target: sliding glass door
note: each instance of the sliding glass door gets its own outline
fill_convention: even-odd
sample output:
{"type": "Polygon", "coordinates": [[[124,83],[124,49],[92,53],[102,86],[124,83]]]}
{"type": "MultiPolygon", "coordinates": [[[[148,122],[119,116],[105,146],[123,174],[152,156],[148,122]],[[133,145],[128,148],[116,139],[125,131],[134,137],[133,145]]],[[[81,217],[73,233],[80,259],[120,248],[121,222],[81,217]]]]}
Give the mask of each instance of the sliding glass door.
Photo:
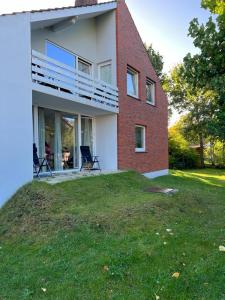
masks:
{"type": "Polygon", "coordinates": [[[91,151],[93,151],[93,133],[92,118],[84,116],[81,116],[81,127],[78,131],[78,115],[75,115],[44,108],[38,107],[38,139],[39,143],[38,147],[39,151],[39,157],[46,157],[52,169],[52,170],[59,171],[78,168],[79,166],[79,157],[80,145],[89,146],[91,151]],[[81,143],[79,146],[79,139],[78,137],[80,131],[80,139],[81,143]]]}
{"type": "Polygon", "coordinates": [[[46,157],[52,169],[52,170],[59,171],[70,169],[78,168],[78,138],[77,140],[78,133],[78,119],[76,115],[72,115],[48,109],[44,108],[39,108],[38,113],[38,121],[39,143],[39,157],[46,157]]]}
{"type": "Polygon", "coordinates": [[[63,114],[62,117],[61,129],[62,139],[62,155],[63,169],[72,169],[76,167],[78,167],[78,151],[77,142],[78,144],[77,135],[78,137],[77,126],[78,122],[77,121],[77,117],[71,115],[65,114],[63,114]]]}
{"type": "Polygon", "coordinates": [[[82,118],[81,116],[81,145],[84,146],[89,146],[92,153],[93,151],[93,141],[92,124],[92,119],[88,117],[83,116],[82,118]]]}

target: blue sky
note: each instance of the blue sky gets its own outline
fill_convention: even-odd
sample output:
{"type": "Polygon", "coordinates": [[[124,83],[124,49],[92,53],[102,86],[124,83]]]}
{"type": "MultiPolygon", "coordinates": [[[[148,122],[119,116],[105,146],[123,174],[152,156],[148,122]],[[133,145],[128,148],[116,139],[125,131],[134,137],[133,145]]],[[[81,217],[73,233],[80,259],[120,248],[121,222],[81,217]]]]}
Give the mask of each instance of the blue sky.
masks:
{"type": "Polygon", "coordinates": [[[165,70],[167,71],[176,64],[180,62],[185,55],[189,52],[194,53],[197,51],[194,47],[191,38],[187,36],[190,21],[197,16],[200,22],[204,22],[209,18],[210,13],[200,7],[200,0],[140,0],[142,1],[134,0],[128,0],[126,1],[141,35],[143,41],[149,44],[152,43],[154,48],[160,52],[163,55],[165,63],[165,70]]]}

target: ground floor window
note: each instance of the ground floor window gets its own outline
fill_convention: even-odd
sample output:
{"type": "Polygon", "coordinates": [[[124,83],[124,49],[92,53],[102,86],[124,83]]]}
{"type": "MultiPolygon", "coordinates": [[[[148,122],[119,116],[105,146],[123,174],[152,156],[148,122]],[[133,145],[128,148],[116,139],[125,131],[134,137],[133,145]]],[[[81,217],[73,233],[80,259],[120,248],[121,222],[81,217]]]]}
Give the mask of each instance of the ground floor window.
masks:
{"type": "Polygon", "coordinates": [[[145,134],[146,136],[145,132],[146,130],[145,126],[137,125],[135,127],[135,151],[138,152],[144,152],[145,150],[145,134]]]}
{"type": "MultiPolygon", "coordinates": [[[[79,136],[78,125],[78,115],[75,115],[67,113],[44,108],[38,108],[38,147],[39,157],[46,157],[52,169],[56,171],[78,168],[79,166],[79,154],[80,148],[78,134],[79,136]]],[[[81,145],[89,146],[92,152],[93,145],[92,120],[93,118],[81,116],[81,145]]]]}

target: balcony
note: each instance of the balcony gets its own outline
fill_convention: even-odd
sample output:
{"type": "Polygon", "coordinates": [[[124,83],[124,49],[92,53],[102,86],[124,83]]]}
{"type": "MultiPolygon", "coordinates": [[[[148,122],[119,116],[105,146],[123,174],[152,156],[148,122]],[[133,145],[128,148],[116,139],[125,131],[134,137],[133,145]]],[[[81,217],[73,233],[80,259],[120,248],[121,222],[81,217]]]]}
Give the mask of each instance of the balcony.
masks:
{"type": "Polygon", "coordinates": [[[41,90],[47,93],[55,95],[59,94],[61,97],[83,104],[102,109],[108,111],[118,113],[118,88],[99,80],[93,79],[93,77],[75,69],[34,50],[32,50],[32,73],[33,89],[37,90],[41,90]]]}

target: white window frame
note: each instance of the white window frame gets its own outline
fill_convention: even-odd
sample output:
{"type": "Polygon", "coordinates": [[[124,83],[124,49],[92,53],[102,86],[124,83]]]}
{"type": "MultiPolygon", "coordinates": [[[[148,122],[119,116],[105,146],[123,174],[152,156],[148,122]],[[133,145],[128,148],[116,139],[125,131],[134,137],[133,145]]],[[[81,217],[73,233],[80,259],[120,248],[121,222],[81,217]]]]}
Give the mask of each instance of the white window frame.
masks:
{"type": "Polygon", "coordinates": [[[156,83],[152,80],[150,78],[146,78],[146,100],[147,104],[149,104],[153,106],[155,106],[156,100],[156,83]],[[150,85],[151,87],[151,96],[153,101],[151,102],[147,97],[147,85],[150,85]]]}
{"type": "Polygon", "coordinates": [[[140,152],[138,153],[142,152],[145,152],[146,150],[146,126],[140,125],[135,125],[135,152],[140,152]],[[136,128],[142,128],[143,132],[143,147],[139,148],[136,148],[136,128]]]}
{"type": "Polygon", "coordinates": [[[131,67],[129,66],[127,66],[127,74],[128,72],[133,75],[134,75],[136,88],[136,94],[129,93],[128,89],[128,85],[127,88],[127,95],[133,97],[137,99],[139,99],[139,75],[138,71],[137,71],[131,67]]]}
{"type": "Polygon", "coordinates": [[[98,79],[103,82],[109,85],[112,85],[113,80],[112,67],[112,61],[110,60],[106,61],[105,61],[98,64],[98,79]],[[111,67],[111,83],[108,83],[102,80],[101,77],[101,67],[108,66],[106,65],[110,65],[111,67]]]}
{"type": "Polygon", "coordinates": [[[81,58],[80,56],[76,56],[77,58],[76,62],[77,68],[78,71],[83,73],[88,76],[93,76],[93,64],[85,59],[81,58]],[[90,66],[90,74],[88,74],[79,70],[79,61],[80,61],[85,64],[89,66],[90,66]]]}

